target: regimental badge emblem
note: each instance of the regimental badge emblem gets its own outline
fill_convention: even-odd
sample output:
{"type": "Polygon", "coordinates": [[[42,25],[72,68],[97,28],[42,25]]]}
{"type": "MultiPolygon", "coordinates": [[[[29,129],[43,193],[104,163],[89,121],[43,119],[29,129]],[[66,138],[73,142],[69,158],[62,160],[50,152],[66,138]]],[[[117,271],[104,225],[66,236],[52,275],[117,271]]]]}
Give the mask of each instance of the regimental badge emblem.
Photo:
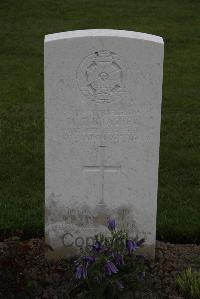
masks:
{"type": "Polygon", "coordinates": [[[115,53],[107,50],[101,50],[95,52],[89,56],[85,57],[79,66],[77,72],[77,82],[80,90],[85,97],[98,103],[103,102],[109,103],[113,101],[123,93],[126,92],[126,81],[127,77],[126,70],[126,65],[122,61],[119,56],[115,53]]]}

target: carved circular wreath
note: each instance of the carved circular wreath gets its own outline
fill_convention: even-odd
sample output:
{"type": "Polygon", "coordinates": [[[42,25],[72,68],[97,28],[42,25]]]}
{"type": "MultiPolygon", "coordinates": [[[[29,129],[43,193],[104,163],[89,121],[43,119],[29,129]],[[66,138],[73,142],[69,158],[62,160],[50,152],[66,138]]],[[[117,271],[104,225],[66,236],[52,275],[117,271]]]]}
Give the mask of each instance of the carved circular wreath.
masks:
{"type": "Polygon", "coordinates": [[[112,102],[113,96],[122,91],[124,91],[125,85],[125,73],[126,67],[122,62],[118,55],[113,52],[105,50],[100,50],[86,57],[79,66],[77,72],[77,81],[79,88],[84,95],[88,98],[97,102],[112,102]]]}

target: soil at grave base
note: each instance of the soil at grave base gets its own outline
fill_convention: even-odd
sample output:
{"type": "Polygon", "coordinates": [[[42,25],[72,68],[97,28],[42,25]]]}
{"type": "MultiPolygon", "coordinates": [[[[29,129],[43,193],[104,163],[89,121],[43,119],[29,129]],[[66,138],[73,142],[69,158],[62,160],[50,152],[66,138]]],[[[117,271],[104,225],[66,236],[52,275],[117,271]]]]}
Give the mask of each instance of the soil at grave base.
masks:
{"type": "MultiPolygon", "coordinates": [[[[44,256],[45,245],[44,238],[37,238],[23,241],[18,237],[12,237],[0,242],[0,299],[18,298],[22,299],[31,298],[44,298],[61,299],[67,298],[68,288],[73,282],[71,272],[69,271],[70,263],[65,260],[61,260],[57,262],[47,261],[44,256]]],[[[156,253],[156,261],[146,264],[145,275],[145,280],[143,292],[138,294],[138,298],[150,299],[175,298],[182,298],[176,288],[175,277],[189,266],[198,270],[200,265],[196,262],[200,255],[200,246],[191,244],[187,245],[180,244],[180,245],[161,242],[157,242],[156,253]]]]}

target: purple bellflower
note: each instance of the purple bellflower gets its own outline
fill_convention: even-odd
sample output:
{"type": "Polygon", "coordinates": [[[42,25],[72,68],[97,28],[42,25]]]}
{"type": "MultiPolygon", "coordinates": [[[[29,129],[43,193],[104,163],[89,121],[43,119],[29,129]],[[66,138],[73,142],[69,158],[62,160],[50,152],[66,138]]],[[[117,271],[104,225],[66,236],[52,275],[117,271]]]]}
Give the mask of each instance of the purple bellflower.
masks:
{"type": "Polygon", "coordinates": [[[126,242],[126,246],[129,252],[129,254],[133,251],[135,251],[139,248],[135,242],[131,240],[127,240],[126,242]]]}
{"type": "Polygon", "coordinates": [[[111,231],[115,230],[116,226],[116,222],[115,219],[111,218],[108,218],[107,225],[109,230],[111,231]]]}
{"type": "Polygon", "coordinates": [[[124,260],[122,255],[118,254],[117,254],[115,255],[114,256],[115,262],[117,266],[125,265],[124,264],[124,260]]]}
{"type": "Polygon", "coordinates": [[[87,268],[82,265],[78,265],[76,269],[76,279],[80,279],[79,280],[83,278],[84,279],[86,279],[87,275],[87,268]]]}
{"type": "Polygon", "coordinates": [[[112,273],[117,273],[119,271],[116,267],[112,262],[108,260],[106,263],[105,267],[105,271],[107,275],[111,276],[112,273]]]}

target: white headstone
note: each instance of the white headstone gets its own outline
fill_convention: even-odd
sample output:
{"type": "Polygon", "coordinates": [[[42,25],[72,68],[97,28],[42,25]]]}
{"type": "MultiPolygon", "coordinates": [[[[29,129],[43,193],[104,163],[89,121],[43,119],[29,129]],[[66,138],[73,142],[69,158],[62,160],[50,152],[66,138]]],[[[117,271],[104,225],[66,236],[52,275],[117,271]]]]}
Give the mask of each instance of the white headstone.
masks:
{"type": "Polygon", "coordinates": [[[109,233],[106,224],[106,219],[110,216],[116,219],[119,228],[124,228],[128,230],[131,237],[137,236],[146,240],[144,249],[149,256],[154,256],[156,233],[156,218],[160,130],[162,90],[163,56],[164,45],[161,37],[147,34],[120,30],[97,30],[73,31],[47,35],[45,39],[45,177],[46,221],[45,230],[47,243],[53,248],[55,257],[74,255],[80,247],[92,242],[92,238],[97,232],[109,233]]]}

